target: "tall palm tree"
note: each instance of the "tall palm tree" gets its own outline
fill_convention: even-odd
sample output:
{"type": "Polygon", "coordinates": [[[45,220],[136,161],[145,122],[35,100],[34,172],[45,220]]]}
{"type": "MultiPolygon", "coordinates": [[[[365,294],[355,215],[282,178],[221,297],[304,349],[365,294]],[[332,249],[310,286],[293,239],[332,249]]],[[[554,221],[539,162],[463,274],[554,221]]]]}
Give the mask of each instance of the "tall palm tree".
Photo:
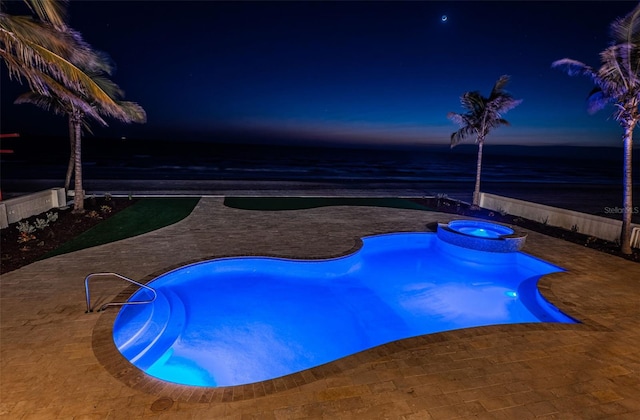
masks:
{"type": "Polygon", "coordinates": [[[75,186],[74,212],[84,212],[84,197],[82,185],[81,144],[82,127],[87,116],[104,124],[103,116],[111,117],[124,122],[146,122],[145,111],[137,104],[121,100],[122,90],[103,75],[111,73],[111,67],[105,55],[96,51],[82,39],[81,35],[65,25],[63,1],[43,0],[23,0],[37,16],[16,16],[5,13],[0,6],[0,54],[8,68],[10,77],[27,80],[34,95],[26,95],[20,100],[47,107],[55,106],[55,110],[68,115],[72,149],[70,163],[75,169],[75,186]]]}
{"type": "Polygon", "coordinates": [[[475,141],[478,146],[475,186],[473,196],[473,206],[479,206],[479,200],[483,147],[486,136],[492,129],[502,125],[510,125],[502,116],[508,111],[520,104],[522,100],[513,98],[505,89],[509,81],[509,76],[503,75],[497,80],[488,98],[484,97],[477,91],[465,92],[460,99],[462,107],[468,111],[463,114],[450,112],[446,115],[450,120],[460,126],[459,130],[451,134],[451,147],[453,148],[470,136],[475,136],[475,141]]]}
{"type": "Polygon", "coordinates": [[[600,53],[601,66],[595,69],[579,61],[567,58],[553,62],[551,67],[559,67],[571,75],[583,75],[589,77],[594,82],[595,87],[590,93],[587,100],[587,111],[592,114],[604,108],[610,103],[614,107],[613,116],[624,130],[623,139],[624,158],[623,179],[623,201],[622,224],[620,239],[622,253],[631,255],[632,183],[632,158],[633,132],[640,119],[640,113],[638,107],[640,103],[640,3],[625,17],[616,19],[610,26],[610,32],[612,39],[611,45],[600,53]]]}

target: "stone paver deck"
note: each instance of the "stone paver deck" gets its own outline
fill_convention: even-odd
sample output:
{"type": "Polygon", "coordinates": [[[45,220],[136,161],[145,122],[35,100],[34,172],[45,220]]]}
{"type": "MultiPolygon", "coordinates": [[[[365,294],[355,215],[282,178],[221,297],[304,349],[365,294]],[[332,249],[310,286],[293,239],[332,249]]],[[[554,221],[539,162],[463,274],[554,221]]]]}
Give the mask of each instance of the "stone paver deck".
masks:
{"type": "MultiPolygon", "coordinates": [[[[116,353],[108,332],[117,310],[85,314],[83,279],[90,272],[113,271],[145,282],[172,267],[207,258],[242,255],[262,255],[299,258],[322,258],[343,255],[357,248],[361,236],[398,231],[424,231],[426,223],[450,221],[450,214],[372,207],[328,207],[305,210],[266,212],[225,208],[222,198],[203,198],[190,216],[179,223],[145,235],[41,261],[0,276],[0,417],[11,419],[130,419],[134,418],[225,419],[345,419],[556,418],[561,419],[640,418],[640,265],[530,231],[525,251],[569,270],[544,277],[538,286],[546,297],[567,313],[581,320],[581,324],[537,324],[493,326],[453,331],[393,342],[298,374],[256,384],[222,388],[181,387],[156,380],[141,373],[116,353]]],[[[123,282],[108,280],[95,283],[93,293],[99,304],[125,291],[123,282]]]]}

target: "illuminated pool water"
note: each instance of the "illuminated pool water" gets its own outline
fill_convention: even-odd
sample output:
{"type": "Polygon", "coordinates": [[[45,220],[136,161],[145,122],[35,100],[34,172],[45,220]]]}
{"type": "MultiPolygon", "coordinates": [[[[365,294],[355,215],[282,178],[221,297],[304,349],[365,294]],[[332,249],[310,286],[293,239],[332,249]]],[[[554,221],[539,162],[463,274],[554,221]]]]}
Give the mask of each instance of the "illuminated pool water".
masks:
{"type": "MultiPolygon", "coordinates": [[[[363,238],[363,246],[358,252],[342,258],[305,261],[249,257],[217,259],[183,267],[165,274],[149,283],[159,294],[154,304],[123,306],[114,322],[114,340],[120,352],[136,366],[148,374],[167,381],[189,385],[208,386],[240,385],[274,378],[323,364],[357,352],[399,339],[449,330],[495,324],[542,322],[576,322],[552,306],[539,294],[536,285],[542,275],[562,271],[561,268],[520,252],[494,253],[463,248],[440,240],[434,233],[397,233],[363,238]]],[[[148,291],[140,290],[130,300],[149,299],[148,291]]]]}
{"type": "Polygon", "coordinates": [[[514,235],[514,230],[506,226],[482,221],[468,220],[455,220],[448,223],[448,227],[457,232],[477,237],[486,238],[499,238],[506,235],[514,235]]]}

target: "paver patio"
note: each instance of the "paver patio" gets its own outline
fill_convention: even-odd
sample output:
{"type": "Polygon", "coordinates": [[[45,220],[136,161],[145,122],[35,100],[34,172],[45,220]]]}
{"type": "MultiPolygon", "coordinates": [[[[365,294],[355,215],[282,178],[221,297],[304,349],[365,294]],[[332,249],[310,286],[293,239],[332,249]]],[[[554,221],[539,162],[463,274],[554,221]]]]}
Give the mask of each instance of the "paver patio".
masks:
{"type": "MultiPolygon", "coordinates": [[[[374,207],[327,207],[304,210],[267,212],[225,208],[222,198],[204,197],[189,217],[176,224],[145,235],[40,261],[0,277],[0,417],[11,419],[130,419],[134,418],[225,419],[345,419],[556,418],[561,419],[640,418],[640,265],[530,231],[524,251],[569,270],[544,277],[538,286],[544,295],[559,308],[583,322],[579,324],[536,324],[492,326],[447,332],[397,341],[307,371],[271,381],[235,387],[217,388],[182,387],[156,380],[141,373],[116,352],[108,332],[118,309],[85,315],[83,279],[91,272],[113,271],[138,280],[148,280],[173,267],[208,258],[244,255],[258,255],[300,258],[323,258],[344,255],[358,248],[360,236],[400,231],[424,231],[427,223],[450,221],[452,214],[374,207]]],[[[96,282],[92,292],[99,304],[120,294],[127,286],[116,279],[96,282]]]]}

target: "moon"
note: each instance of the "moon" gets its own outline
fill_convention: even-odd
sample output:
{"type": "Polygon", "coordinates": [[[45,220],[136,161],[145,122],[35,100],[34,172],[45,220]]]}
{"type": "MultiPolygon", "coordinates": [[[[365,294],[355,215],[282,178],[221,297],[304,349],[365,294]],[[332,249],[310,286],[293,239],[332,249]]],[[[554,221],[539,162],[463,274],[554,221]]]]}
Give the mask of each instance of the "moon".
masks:
{"type": "Polygon", "coordinates": [[[446,15],[442,15],[441,20],[442,22],[446,22],[448,20],[448,16],[446,15]]]}

